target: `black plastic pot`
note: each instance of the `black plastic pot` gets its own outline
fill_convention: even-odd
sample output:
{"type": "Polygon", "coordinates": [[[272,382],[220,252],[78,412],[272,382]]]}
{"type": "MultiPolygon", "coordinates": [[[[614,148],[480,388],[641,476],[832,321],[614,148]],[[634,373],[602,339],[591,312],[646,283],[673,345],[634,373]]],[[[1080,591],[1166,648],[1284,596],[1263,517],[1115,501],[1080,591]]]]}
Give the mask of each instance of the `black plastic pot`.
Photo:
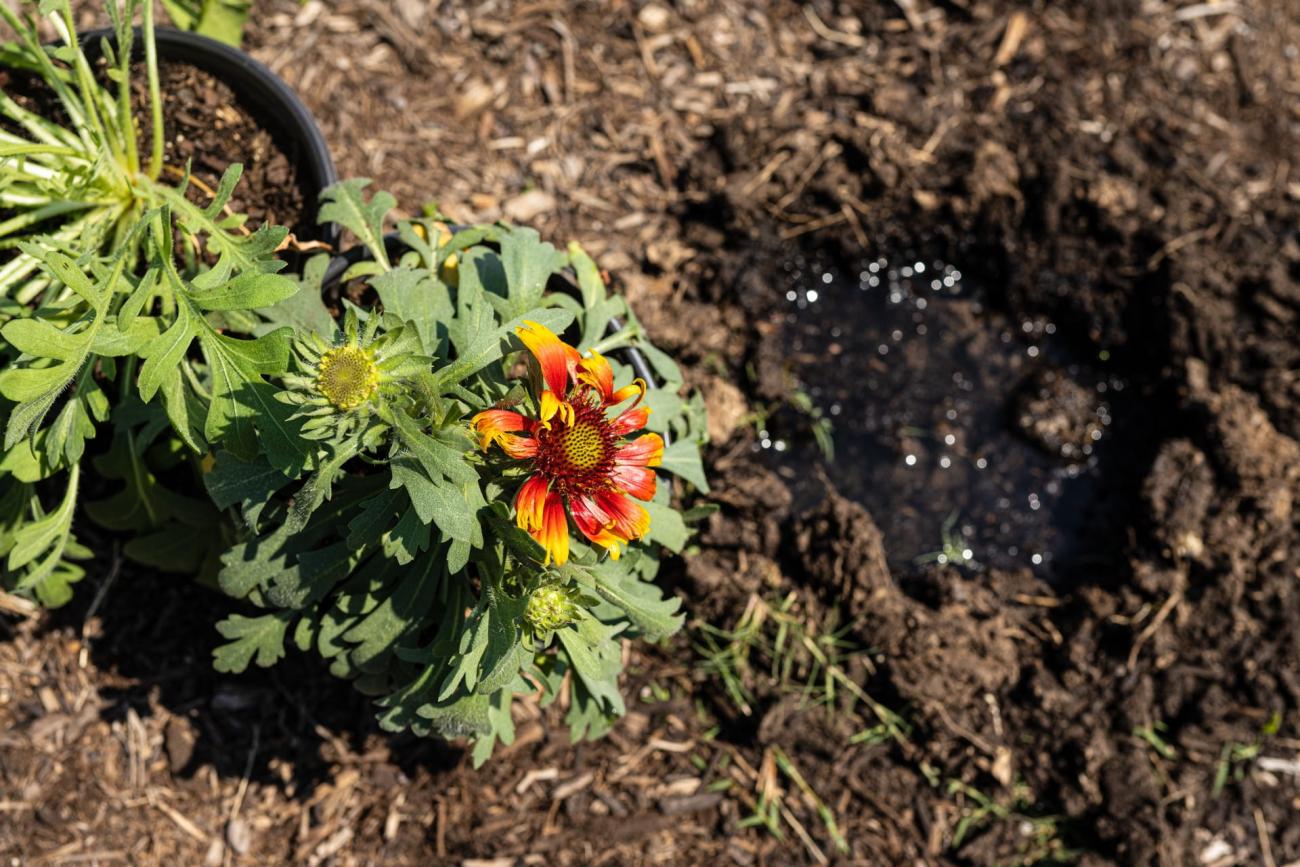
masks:
{"type": "MultiPolygon", "coordinates": [[[[204,71],[226,83],[234,92],[240,104],[271,134],[277,145],[298,168],[298,181],[309,208],[302,225],[291,227],[300,241],[315,240],[337,246],[339,229],[334,223],[317,224],[316,216],[321,191],[339,180],[326,142],[311,113],[289,86],[266,66],[238,49],[201,35],[169,28],[155,28],[155,46],[160,63],[175,62],[188,64],[204,71]]],[[[91,59],[98,55],[102,40],[115,41],[113,30],[105,28],[79,34],[83,50],[91,59]]],[[[133,47],[135,59],[143,59],[144,49],[142,30],[137,27],[133,47]]]]}

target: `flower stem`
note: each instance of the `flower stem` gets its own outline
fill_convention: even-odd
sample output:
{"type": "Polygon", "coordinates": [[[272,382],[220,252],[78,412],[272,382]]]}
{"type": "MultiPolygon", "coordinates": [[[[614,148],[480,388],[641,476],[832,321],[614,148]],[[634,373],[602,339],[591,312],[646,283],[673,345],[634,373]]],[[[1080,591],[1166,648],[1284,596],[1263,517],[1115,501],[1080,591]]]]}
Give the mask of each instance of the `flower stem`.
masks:
{"type": "Polygon", "coordinates": [[[615,333],[592,345],[589,350],[603,355],[615,350],[629,345],[643,334],[638,324],[632,323],[625,326],[615,333]]]}
{"type": "Polygon", "coordinates": [[[161,173],[163,163],[164,129],[154,28],[153,0],[143,3],[143,32],[152,124],[149,176],[152,180],[157,180],[161,173]]]}

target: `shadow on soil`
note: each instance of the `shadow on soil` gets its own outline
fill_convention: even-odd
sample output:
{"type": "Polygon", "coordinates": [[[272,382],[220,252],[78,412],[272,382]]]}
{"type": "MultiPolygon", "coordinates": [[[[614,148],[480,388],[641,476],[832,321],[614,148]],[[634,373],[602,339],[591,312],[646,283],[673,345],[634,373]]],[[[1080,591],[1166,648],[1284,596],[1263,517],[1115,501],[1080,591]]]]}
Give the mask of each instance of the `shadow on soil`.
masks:
{"type": "MultiPolygon", "coordinates": [[[[212,669],[212,650],[223,641],[215,627],[221,619],[240,608],[216,591],[194,586],[186,577],[162,574],[123,562],[110,584],[89,577],[69,605],[52,613],[44,628],[80,632],[90,614],[99,624],[86,643],[95,668],[115,674],[100,689],[105,720],[124,719],[130,710],[145,718],[159,708],[189,723],[169,722],[166,731],[165,751],[173,773],[188,778],[204,764],[211,764],[222,777],[243,777],[252,753],[251,780],[286,784],[292,781],[297,798],[309,797],[317,784],[330,780],[341,747],[360,755],[386,739],[387,757],[410,777],[420,768],[435,773],[457,766],[463,751],[440,740],[383,732],[375,721],[372,703],[348,682],[330,675],[321,662],[290,647],[287,657],[272,669],[251,668],[239,676],[224,675],[212,669]],[[291,776],[276,774],[275,768],[291,768],[291,776]]],[[[114,571],[106,566],[96,574],[106,576],[114,571]]]]}

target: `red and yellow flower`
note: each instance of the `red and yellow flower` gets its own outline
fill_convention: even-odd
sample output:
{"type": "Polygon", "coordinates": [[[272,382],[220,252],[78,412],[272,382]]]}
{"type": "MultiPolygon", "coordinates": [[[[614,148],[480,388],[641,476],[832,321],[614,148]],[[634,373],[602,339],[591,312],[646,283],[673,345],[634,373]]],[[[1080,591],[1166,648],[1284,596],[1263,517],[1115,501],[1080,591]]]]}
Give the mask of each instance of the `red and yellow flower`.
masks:
{"type": "Polygon", "coordinates": [[[546,563],[565,564],[569,551],[568,515],[587,539],[606,548],[617,559],[623,545],[646,534],[650,521],[647,510],[634,501],[653,498],[657,480],[652,468],[661,463],[664,445],[661,436],[649,432],[629,441],[626,437],[644,428],[650,411],[640,403],[646,387],[642,380],[616,390],[609,361],[594,351],[586,358],[544,326],[529,321],[515,331],[535,359],[541,373],[536,418],[502,408],[477,413],[471,422],[485,452],[494,442],[510,457],[532,462],[532,473],[515,495],[516,522],[546,550],[546,563]],[[612,409],[634,397],[632,405],[615,414],[612,409]]]}

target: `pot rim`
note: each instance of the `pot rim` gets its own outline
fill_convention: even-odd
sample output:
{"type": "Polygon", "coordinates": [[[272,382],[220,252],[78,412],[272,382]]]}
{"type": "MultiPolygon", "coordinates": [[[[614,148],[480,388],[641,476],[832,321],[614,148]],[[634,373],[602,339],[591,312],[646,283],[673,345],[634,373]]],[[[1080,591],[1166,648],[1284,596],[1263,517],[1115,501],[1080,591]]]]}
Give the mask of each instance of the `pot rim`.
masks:
{"type": "MultiPolygon", "coordinates": [[[[299,180],[310,201],[301,225],[291,228],[311,236],[299,240],[319,240],[337,248],[340,230],[334,223],[317,223],[321,191],[340,181],[329,147],[313,115],[294,90],[267,66],[241,50],[203,35],[170,27],[156,27],[155,43],[160,60],[181,61],[207,72],[230,86],[246,105],[260,125],[277,138],[293,142],[299,146],[299,153],[285,155],[295,160],[298,173],[306,171],[308,184],[299,180]]],[[[101,40],[115,41],[115,32],[109,27],[79,32],[78,38],[87,57],[99,56],[101,40]]],[[[142,27],[136,26],[132,53],[143,52],[142,27]]]]}

